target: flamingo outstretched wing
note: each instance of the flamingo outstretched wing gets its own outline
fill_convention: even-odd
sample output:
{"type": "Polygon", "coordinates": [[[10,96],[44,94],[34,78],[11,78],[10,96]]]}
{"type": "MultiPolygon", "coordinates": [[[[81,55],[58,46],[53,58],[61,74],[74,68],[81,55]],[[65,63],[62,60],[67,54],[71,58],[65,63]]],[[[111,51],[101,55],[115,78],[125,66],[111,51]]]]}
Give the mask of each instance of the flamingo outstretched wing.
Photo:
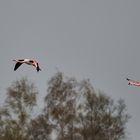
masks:
{"type": "Polygon", "coordinates": [[[15,64],[14,70],[15,72],[18,68],[19,67],[24,63],[22,63],[18,62],[15,64]]]}

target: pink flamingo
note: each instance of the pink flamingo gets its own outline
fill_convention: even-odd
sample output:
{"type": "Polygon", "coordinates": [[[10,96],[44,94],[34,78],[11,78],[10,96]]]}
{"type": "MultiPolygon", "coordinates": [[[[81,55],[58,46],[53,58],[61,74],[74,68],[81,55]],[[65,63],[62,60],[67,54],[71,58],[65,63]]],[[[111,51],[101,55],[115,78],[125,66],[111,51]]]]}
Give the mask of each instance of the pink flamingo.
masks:
{"type": "Polygon", "coordinates": [[[125,79],[128,81],[128,85],[140,86],[140,82],[138,81],[133,80],[128,78],[125,79]]]}
{"type": "Polygon", "coordinates": [[[39,64],[36,60],[30,59],[21,59],[15,60],[16,59],[12,60],[16,62],[14,69],[15,72],[18,68],[19,67],[24,63],[35,67],[37,71],[37,72],[41,71],[41,67],[40,69],[39,64]]]}

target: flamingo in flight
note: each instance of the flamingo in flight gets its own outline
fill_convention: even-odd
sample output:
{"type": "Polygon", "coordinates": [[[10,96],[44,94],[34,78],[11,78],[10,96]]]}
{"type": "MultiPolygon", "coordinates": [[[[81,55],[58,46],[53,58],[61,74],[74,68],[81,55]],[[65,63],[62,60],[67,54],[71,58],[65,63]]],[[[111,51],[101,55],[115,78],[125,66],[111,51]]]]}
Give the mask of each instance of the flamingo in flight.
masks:
{"type": "Polygon", "coordinates": [[[128,81],[128,85],[140,86],[140,82],[138,81],[133,80],[128,78],[125,79],[128,81]]]}
{"type": "Polygon", "coordinates": [[[39,64],[36,60],[30,59],[21,59],[15,60],[16,59],[12,60],[16,62],[14,69],[15,72],[21,65],[25,63],[26,64],[33,66],[36,68],[37,72],[41,71],[41,67],[40,69],[39,64]]]}

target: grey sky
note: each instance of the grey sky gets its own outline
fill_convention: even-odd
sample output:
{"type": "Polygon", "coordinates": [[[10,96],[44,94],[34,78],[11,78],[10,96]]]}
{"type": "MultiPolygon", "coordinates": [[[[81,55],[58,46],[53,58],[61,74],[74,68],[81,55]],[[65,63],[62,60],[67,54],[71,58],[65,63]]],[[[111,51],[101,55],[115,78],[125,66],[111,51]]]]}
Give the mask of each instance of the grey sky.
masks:
{"type": "Polygon", "coordinates": [[[96,89],[99,89],[116,100],[120,98],[124,99],[128,108],[128,112],[133,116],[128,125],[128,129],[130,133],[130,137],[134,140],[138,140],[140,136],[139,132],[140,128],[139,120],[140,116],[139,105],[140,107],[140,88],[134,87],[129,87],[124,79],[127,77],[138,80],[140,80],[140,62],[139,64],[140,56],[140,46],[139,48],[140,40],[140,15],[139,17],[140,9],[140,1],[134,0],[119,0],[115,1],[111,0],[90,0],[69,0],[71,1],[59,0],[50,1],[40,0],[21,1],[15,0],[12,1],[9,0],[5,1],[0,1],[0,59],[1,71],[0,75],[1,79],[0,89],[1,93],[1,101],[3,98],[4,90],[10,85],[13,80],[19,79],[24,76],[27,76],[30,80],[34,81],[43,97],[46,93],[46,83],[51,76],[53,76],[57,69],[63,72],[66,76],[75,77],[80,80],[86,78],[90,78],[91,81],[96,89]],[[34,58],[38,60],[42,69],[41,73],[38,73],[30,67],[26,66],[19,69],[15,72],[13,70],[14,64],[11,60],[17,58],[34,58]]]}

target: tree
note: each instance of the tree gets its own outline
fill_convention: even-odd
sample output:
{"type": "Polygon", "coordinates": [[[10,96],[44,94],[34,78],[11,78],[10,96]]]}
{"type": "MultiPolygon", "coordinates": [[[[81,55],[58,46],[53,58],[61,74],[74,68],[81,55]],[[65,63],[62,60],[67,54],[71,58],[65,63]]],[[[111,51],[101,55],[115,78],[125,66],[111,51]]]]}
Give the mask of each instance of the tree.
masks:
{"type": "Polygon", "coordinates": [[[130,116],[126,113],[126,108],[125,104],[123,100],[119,100],[116,105],[113,100],[109,97],[104,94],[100,93],[97,94],[94,89],[89,80],[83,80],[82,82],[78,82],[72,78],[65,78],[61,72],[58,72],[48,83],[48,87],[47,94],[45,98],[45,102],[46,106],[45,106],[44,110],[49,117],[56,126],[55,126],[57,138],[59,140],[75,140],[79,139],[84,140],[121,140],[125,139],[125,126],[130,116]]]}
{"type": "Polygon", "coordinates": [[[42,113],[40,109],[40,114],[32,117],[32,112],[36,104],[38,91],[37,90],[33,83],[29,82],[25,77],[20,80],[14,81],[11,86],[7,88],[7,96],[5,102],[5,106],[0,108],[0,140],[52,140],[54,136],[56,140],[124,140],[126,137],[126,125],[130,117],[127,112],[125,102],[121,99],[116,102],[112,99],[99,91],[95,91],[92,85],[89,80],[85,80],[78,82],[75,78],[71,78],[65,77],[62,72],[58,72],[49,80],[48,84],[47,93],[44,99],[45,104],[42,113]]]}
{"type": "Polygon", "coordinates": [[[80,114],[79,112],[80,124],[82,124],[79,130],[81,131],[79,131],[83,137],[84,140],[101,140],[99,139],[106,140],[120,140],[125,139],[125,125],[130,117],[126,112],[126,106],[123,100],[121,98],[118,102],[118,104],[115,104],[113,100],[109,97],[104,94],[101,93],[97,94],[96,93],[93,88],[89,81],[87,80],[88,81],[84,81],[83,80],[84,84],[82,84],[81,91],[82,97],[80,98],[84,98],[84,102],[82,99],[83,102],[79,104],[79,109],[81,110],[80,114]]]}
{"type": "Polygon", "coordinates": [[[17,116],[21,125],[23,126],[25,124],[26,120],[30,115],[30,110],[31,112],[33,108],[36,104],[36,96],[38,93],[38,92],[35,87],[33,83],[30,84],[28,80],[26,78],[22,78],[19,82],[18,80],[13,83],[7,90],[7,95],[8,95],[6,100],[6,104],[8,108],[12,111],[13,111],[14,115],[18,115],[17,116]]]}
{"type": "Polygon", "coordinates": [[[28,140],[51,140],[51,135],[50,135],[52,131],[53,127],[53,126],[49,120],[48,116],[47,116],[43,114],[39,114],[37,117],[31,120],[28,128],[28,140]]]}
{"type": "Polygon", "coordinates": [[[64,75],[60,72],[53,77],[51,79],[48,84],[49,86],[47,91],[47,95],[45,98],[45,102],[46,104],[45,109],[44,109],[49,116],[49,117],[53,122],[56,126],[55,128],[56,128],[58,136],[57,137],[58,140],[66,140],[68,139],[73,140],[74,135],[74,124],[76,120],[75,114],[76,110],[75,106],[76,104],[76,96],[77,96],[75,88],[76,84],[77,83],[75,79],[71,78],[66,81],[64,81],[63,76],[64,75]]]}
{"type": "Polygon", "coordinates": [[[8,112],[9,117],[4,124],[5,125],[4,130],[3,139],[16,140],[25,140],[27,132],[26,132],[29,120],[30,115],[33,108],[36,104],[36,96],[38,92],[37,91],[33,83],[29,83],[29,82],[26,78],[22,78],[20,81],[18,80],[12,83],[12,84],[7,90],[6,107],[6,109],[8,112]]]}

